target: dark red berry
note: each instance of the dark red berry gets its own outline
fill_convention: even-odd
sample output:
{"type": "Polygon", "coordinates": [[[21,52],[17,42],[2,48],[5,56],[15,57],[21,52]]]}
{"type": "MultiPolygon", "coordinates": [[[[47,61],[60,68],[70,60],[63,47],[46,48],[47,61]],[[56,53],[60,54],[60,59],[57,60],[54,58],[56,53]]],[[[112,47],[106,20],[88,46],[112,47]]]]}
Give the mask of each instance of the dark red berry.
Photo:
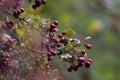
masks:
{"type": "Polygon", "coordinates": [[[57,47],[61,47],[61,44],[59,43],[58,42],[57,47]]]}
{"type": "Polygon", "coordinates": [[[62,38],[62,34],[60,34],[59,33],[58,38],[62,38]]]}
{"type": "Polygon", "coordinates": [[[56,51],[52,50],[49,51],[53,57],[54,56],[56,55],[56,51]]]}
{"type": "Polygon", "coordinates": [[[83,65],[83,64],[79,62],[77,63],[78,67],[82,67],[83,65]]]}
{"type": "Polygon", "coordinates": [[[92,59],[91,59],[86,60],[92,63],[92,59]]]}
{"type": "Polygon", "coordinates": [[[51,30],[52,29],[56,28],[56,25],[52,23],[50,26],[51,30]]]}
{"type": "Polygon", "coordinates": [[[87,49],[91,49],[91,44],[84,44],[84,45],[87,49]]]}
{"type": "Polygon", "coordinates": [[[16,11],[13,11],[13,14],[15,18],[18,18],[20,14],[24,12],[24,9],[23,8],[19,8],[21,9],[17,9],[16,11]]]}
{"type": "Polygon", "coordinates": [[[79,67],[78,66],[76,63],[73,67],[73,70],[76,71],[77,71],[79,67]]]}
{"type": "Polygon", "coordinates": [[[48,61],[51,61],[52,59],[51,55],[50,57],[47,58],[48,61]]]}
{"type": "Polygon", "coordinates": [[[87,52],[85,50],[81,50],[81,53],[84,54],[87,52]]]}
{"type": "Polygon", "coordinates": [[[73,70],[70,68],[68,68],[68,72],[71,72],[73,70]]]}
{"type": "Polygon", "coordinates": [[[21,11],[22,14],[24,12],[24,8],[22,8],[18,9],[21,11]]]}
{"type": "Polygon", "coordinates": [[[35,0],[35,4],[39,4],[39,6],[42,2],[42,0],[35,0]]]}
{"type": "Polygon", "coordinates": [[[85,50],[81,50],[81,53],[83,57],[86,56],[87,56],[87,55],[85,50]]]}
{"type": "Polygon", "coordinates": [[[49,51],[47,55],[48,57],[52,56],[52,55],[49,51]]]}
{"type": "Polygon", "coordinates": [[[85,60],[85,58],[83,57],[78,57],[77,60],[78,62],[83,63],[85,60]]]}
{"type": "Polygon", "coordinates": [[[32,4],[32,8],[35,9],[38,7],[34,4],[33,6],[32,4]]]}
{"type": "Polygon", "coordinates": [[[85,67],[88,68],[90,67],[91,63],[91,62],[87,60],[85,63],[85,67]]]}
{"type": "Polygon", "coordinates": [[[66,32],[64,31],[63,30],[62,35],[66,35],[66,32]]]}
{"type": "Polygon", "coordinates": [[[51,48],[55,48],[55,44],[51,44],[50,48],[51,46],[51,48]]]}
{"type": "Polygon", "coordinates": [[[16,10],[16,11],[19,16],[21,14],[21,10],[19,9],[16,10]]]}
{"type": "Polygon", "coordinates": [[[51,41],[57,43],[58,43],[57,39],[55,37],[51,37],[51,41]]]}
{"type": "Polygon", "coordinates": [[[62,43],[67,43],[68,42],[68,38],[61,38],[60,41],[62,43]]]}
{"type": "Polygon", "coordinates": [[[8,22],[10,23],[8,24],[11,24],[13,26],[14,25],[14,21],[12,20],[8,22]]]}
{"type": "Polygon", "coordinates": [[[42,0],[42,4],[45,4],[46,2],[46,0],[42,0]]]}
{"type": "Polygon", "coordinates": [[[57,26],[59,23],[56,19],[53,23],[53,24],[57,26]]]}
{"type": "Polygon", "coordinates": [[[17,11],[14,11],[13,14],[15,18],[18,18],[19,15],[18,15],[17,11]]]}

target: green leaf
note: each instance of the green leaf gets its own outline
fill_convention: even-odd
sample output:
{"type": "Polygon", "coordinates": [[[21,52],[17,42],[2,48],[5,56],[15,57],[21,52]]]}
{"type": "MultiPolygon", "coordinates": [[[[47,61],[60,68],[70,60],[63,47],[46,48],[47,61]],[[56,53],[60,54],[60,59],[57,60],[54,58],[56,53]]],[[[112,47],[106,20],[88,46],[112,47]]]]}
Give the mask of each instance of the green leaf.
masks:
{"type": "Polygon", "coordinates": [[[71,60],[73,64],[76,64],[76,57],[74,56],[72,56],[72,60],[71,60]]]}
{"type": "Polygon", "coordinates": [[[71,49],[73,48],[73,44],[70,42],[68,42],[67,46],[70,50],[71,49]]]}
{"type": "Polygon", "coordinates": [[[25,31],[21,30],[17,30],[17,33],[20,38],[23,38],[25,35],[25,31]]]}
{"type": "Polygon", "coordinates": [[[29,15],[25,12],[19,15],[23,18],[29,17],[27,16],[29,15]]]}
{"type": "Polygon", "coordinates": [[[66,34],[67,37],[71,37],[71,36],[75,35],[74,29],[73,31],[70,27],[68,30],[65,30],[66,34]]]}

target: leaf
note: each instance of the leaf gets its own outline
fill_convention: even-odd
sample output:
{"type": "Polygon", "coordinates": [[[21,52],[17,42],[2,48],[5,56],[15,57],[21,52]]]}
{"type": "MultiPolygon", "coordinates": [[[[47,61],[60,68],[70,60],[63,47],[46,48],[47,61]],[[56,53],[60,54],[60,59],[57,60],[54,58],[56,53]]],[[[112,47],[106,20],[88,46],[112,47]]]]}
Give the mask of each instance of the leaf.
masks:
{"type": "Polygon", "coordinates": [[[26,12],[23,13],[19,15],[23,18],[26,18],[28,16],[26,12]]]}
{"type": "Polygon", "coordinates": [[[72,61],[73,64],[77,63],[76,62],[76,58],[77,57],[73,56],[71,61],[72,61]]]}
{"type": "Polygon", "coordinates": [[[21,30],[17,30],[17,33],[20,38],[23,38],[25,35],[25,31],[21,30]]]}
{"type": "Polygon", "coordinates": [[[66,34],[67,37],[71,37],[71,36],[75,35],[74,29],[73,31],[70,27],[68,30],[65,30],[66,34]]]}
{"type": "Polygon", "coordinates": [[[71,49],[73,48],[73,44],[70,42],[68,42],[67,46],[70,50],[71,49]]]}
{"type": "Polygon", "coordinates": [[[47,57],[46,59],[45,57],[43,61],[44,65],[48,63],[47,57]]]}
{"type": "Polygon", "coordinates": [[[64,59],[72,58],[72,55],[68,54],[63,54],[60,56],[63,60],[64,59]]]}

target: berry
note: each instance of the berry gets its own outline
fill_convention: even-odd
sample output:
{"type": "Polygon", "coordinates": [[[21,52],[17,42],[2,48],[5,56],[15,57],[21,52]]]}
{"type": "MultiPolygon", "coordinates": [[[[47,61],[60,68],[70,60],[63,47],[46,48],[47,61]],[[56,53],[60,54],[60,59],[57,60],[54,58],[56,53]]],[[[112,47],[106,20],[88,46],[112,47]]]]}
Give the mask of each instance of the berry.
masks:
{"type": "Polygon", "coordinates": [[[81,50],[81,53],[84,54],[87,52],[85,50],[81,50]]]}
{"type": "Polygon", "coordinates": [[[88,60],[85,62],[85,67],[88,68],[89,68],[92,63],[88,60]]]}
{"type": "Polygon", "coordinates": [[[58,38],[62,38],[62,34],[60,34],[59,33],[58,38]]]}
{"type": "Polygon", "coordinates": [[[37,8],[35,4],[31,6],[33,7],[31,8],[36,9],[37,8]]]}
{"type": "Polygon", "coordinates": [[[49,51],[53,57],[54,56],[56,55],[56,51],[52,50],[49,50],[49,51]]]}
{"type": "Polygon", "coordinates": [[[13,26],[14,25],[14,21],[12,20],[8,22],[10,23],[9,24],[13,26]]]}
{"type": "Polygon", "coordinates": [[[47,60],[50,61],[52,60],[52,57],[48,57],[47,60]]]}
{"type": "Polygon", "coordinates": [[[12,20],[7,22],[6,21],[6,25],[7,29],[11,29],[13,27],[14,23],[14,21],[12,20]]]}
{"type": "Polygon", "coordinates": [[[73,70],[70,68],[68,68],[68,72],[71,72],[73,70]]]}
{"type": "Polygon", "coordinates": [[[35,9],[38,7],[42,6],[41,5],[46,3],[46,0],[35,0],[35,4],[32,5],[32,8],[35,9]]]}
{"type": "Polygon", "coordinates": [[[78,39],[73,40],[77,43],[75,44],[81,44],[81,41],[78,39]]]}
{"type": "Polygon", "coordinates": [[[58,43],[57,39],[55,37],[51,37],[51,41],[57,43],[58,43]]]}
{"type": "Polygon", "coordinates": [[[53,24],[57,26],[59,23],[56,19],[53,23],[53,24]]]}
{"type": "Polygon", "coordinates": [[[15,18],[18,18],[19,13],[16,11],[14,11],[13,14],[15,18]]]}
{"type": "Polygon", "coordinates": [[[58,42],[57,47],[61,47],[61,44],[59,43],[58,42]]]}
{"type": "Polygon", "coordinates": [[[20,14],[24,12],[24,10],[25,9],[21,8],[19,9],[18,9],[14,11],[13,12],[14,17],[17,18],[18,18],[20,14]]]}
{"type": "Polygon", "coordinates": [[[85,58],[83,57],[78,57],[77,60],[78,62],[83,63],[85,60],[85,58]]]}
{"type": "Polygon", "coordinates": [[[78,67],[82,67],[83,65],[83,64],[79,62],[77,63],[78,67]]]}
{"type": "Polygon", "coordinates": [[[60,41],[61,43],[65,43],[65,45],[68,41],[68,38],[61,38],[60,41]]]}
{"type": "Polygon", "coordinates": [[[22,8],[18,9],[21,11],[22,14],[24,12],[24,8],[22,8]]]}
{"type": "Polygon", "coordinates": [[[46,2],[46,0],[42,0],[42,4],[45,4],[46,2]]]}
{"type": "Polygon", "coordinates": [[[48,57],[52,56],[52,55],[49,51],[47,55],[48,57]]]}
{"type": "Polygon", "coordinates": [[[77,71],[79,67],[78,66],[76,63],[74,66],[73,64],[73,70],[76,71],[77,71]]]}
{"type": "Polygon", "coordinates": [[[92,59],[91,59],[86,60],[92,63],[92,59]]]}
{"type": "Polygon", "coordinates": [[[66,32],[64,31],[63,30],[62,35],[66,35],[66,32]]]}
{"type": "Polygon", "coordinates": [[[52,23],[50,26],[50,29],[52,29],[56,28],[56,25],[52,23]]]}
{"type": "Polygon", "coordinates": [[[87,55],[85,50],[81,50],[81,53],[83,57],[86,56],[87,56],[87,55]]]}
{"type": "Polygon", "coordinates": [[[91,44],[84,44],[84,45],[87,49],[91,49],[91,44]]]}
{"type": "Polygon", "coordinates": [[[49,31],[53,33],[57,31],[57,29],[55,28],[50,28],[49,31]]]}
{"type": "Polygon", "coordinates": [[[55,48],[55,44],[51,44],[50,48],[51,46],[51,48],[55,48]]]}

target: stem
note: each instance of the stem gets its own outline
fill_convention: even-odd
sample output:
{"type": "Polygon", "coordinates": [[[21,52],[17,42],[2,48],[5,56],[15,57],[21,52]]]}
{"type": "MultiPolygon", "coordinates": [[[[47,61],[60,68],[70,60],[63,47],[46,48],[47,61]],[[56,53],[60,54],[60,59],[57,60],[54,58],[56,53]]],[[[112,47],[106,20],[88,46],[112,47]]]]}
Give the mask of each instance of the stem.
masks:
{"type": "MultiPolygon", "coordinates": [[[[1,11],[5,13],[14,17],[13,13],[9,11],[5,10],[1,7],[0,6],[0,11],[1,11]]],[[[18,17],[19,20],[21,21],[25,21],[26,22],[22,17],[18,17]]]]}
{"type": "Polygon", "coordinates": [[[5,10],[0,7],[0,10],[5,13],[13,16],[14,15],[10,12],[5,10]]]}

